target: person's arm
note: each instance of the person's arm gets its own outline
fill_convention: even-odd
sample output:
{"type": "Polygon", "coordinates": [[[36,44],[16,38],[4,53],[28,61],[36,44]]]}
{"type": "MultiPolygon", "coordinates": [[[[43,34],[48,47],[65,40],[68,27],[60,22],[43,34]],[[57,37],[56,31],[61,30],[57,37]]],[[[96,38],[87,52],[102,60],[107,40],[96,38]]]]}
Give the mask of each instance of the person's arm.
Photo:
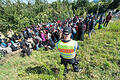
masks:
{"type": "Polygon", "coordinates": [[[79,49],[79,45],[77,41],[75,41],[75,45],[74,49],[77,50],[79,49]]]}
{"type": "MultiPolygon", "coordinates": [[[[75,52],[79,49],[79,45],[77,41],[76,40],[75,48],[75,52]]],[[[78,54],[79,53],[76,53],[76,57],[78,54]]]]}
{"type": "Polygon", "coordinates": [[[57,50],[58,48],[59,41],[58,41],[55,46],[56,46],[57,50]]]}
{"type": "Polygon", "coordinates": [[[77,41],[77,51],[79,49],[79,45],[77,41]]]}
{"type": "Polygon", "coordinates": [[[105,19],[106,21],[108,16],[108,14],[105,19]]]}
{"type": "Polygon", "coordinates": [[[112,18],[112,16],[110,16],[110,21],[112,18]]]}

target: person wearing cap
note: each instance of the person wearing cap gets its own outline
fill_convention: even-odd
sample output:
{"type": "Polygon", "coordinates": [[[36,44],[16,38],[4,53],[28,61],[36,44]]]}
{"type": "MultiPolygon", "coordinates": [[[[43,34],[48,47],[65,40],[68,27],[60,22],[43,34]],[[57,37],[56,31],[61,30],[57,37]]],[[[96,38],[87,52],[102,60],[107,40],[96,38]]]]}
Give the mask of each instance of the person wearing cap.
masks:
{"type": "Polygon", "coordinates": [[[68,72],[67,67],[68,62],[70,65],[71,63],[73,67],[75,72],[78,72],[79,71],[78,67],[76,63],[76,55],[77,57],[76,51],[79,47],[79,46],[77,42],[78,41],[75,41],[71,39],[71,33],[72,35],[71,30],[71,28],[70,27],[66,27],[63,29],[63,33],[64,37],[63,39],[58,41],[56,45],[56,46],[60,53],[61,61],[61,65],[62,63],[65,67],[64,71],[64,75],[68,72]]]}

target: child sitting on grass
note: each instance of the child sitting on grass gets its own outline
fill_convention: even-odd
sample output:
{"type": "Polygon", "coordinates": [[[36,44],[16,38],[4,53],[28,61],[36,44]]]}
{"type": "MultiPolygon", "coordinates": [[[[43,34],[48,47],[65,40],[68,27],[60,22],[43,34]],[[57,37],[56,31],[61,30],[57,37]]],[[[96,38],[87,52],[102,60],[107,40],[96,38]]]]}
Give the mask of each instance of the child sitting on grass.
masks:
{"type": "Polygon", "coordinates": [[[23,43],[23,48],[21,52],[21,56],[24,57],[25,55],[30,56],[30,55],[32,52],[32,50],[24,44],[23,43]]]}

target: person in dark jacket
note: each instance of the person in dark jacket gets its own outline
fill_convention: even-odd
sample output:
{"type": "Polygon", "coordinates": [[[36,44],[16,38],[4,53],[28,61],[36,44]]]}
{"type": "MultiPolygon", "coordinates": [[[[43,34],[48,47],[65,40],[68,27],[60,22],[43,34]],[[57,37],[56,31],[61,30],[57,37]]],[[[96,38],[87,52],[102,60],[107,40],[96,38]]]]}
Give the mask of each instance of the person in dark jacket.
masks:
{"type": "Polygon", "coordinates": [[[78,28],[78,40],[84,41],[84,22],[83,24],[82,20],[81,18],[77,24],[78,28]]]}
{"type": "Polygon", "coordinates": [[[103,23],[103,15],[101,15],[99,21],[99,25],[98,29],[100,29],[100,27],[103,23]]]}
{"type": "Polygon", "coordinates": [[[20,52],[22,53],[21,56],[24,57],[25,55],[30,56],[31,52],[32,53],[31,49],[24,44],[23,47],[22,51],[20,52]]]}
{"type": "Polygon", "coordinates": [[[87,16],[85,20],[86,28],[85,32],[87,32],[89,27],[89,18],[87,16]]]}
{"type": "Polygon", "coordinates": [[[89,30],[88,33],[90,39],[91,37],[91,33],[94,32],[95,34],[95,32],[94,28],[95,24],[94,18],[91,19],[93,20],[90,19],[89,26],[89,30]]]}
{"type": "Polygon", "coordinates": [[[104,27],[108,27],[107,26],[109,22],[112,18],[112,14],[113,13],[109,12],[106,18],[104,25],[104,27]]]}

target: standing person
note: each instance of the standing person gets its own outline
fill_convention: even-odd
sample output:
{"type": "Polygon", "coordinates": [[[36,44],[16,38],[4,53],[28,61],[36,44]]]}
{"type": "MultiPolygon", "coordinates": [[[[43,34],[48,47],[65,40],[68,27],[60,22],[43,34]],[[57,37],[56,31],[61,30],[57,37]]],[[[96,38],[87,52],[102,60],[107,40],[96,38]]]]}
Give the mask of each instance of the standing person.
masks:
{"type": "Polygon", "coordinates": [[[89,18],[87,16],[85,20],[86,28],[85,32],[87,32],[89,27],[89,18]]]}
{"type": "Polygon", "coordinates": [[[109,22],[112,18],[112,13],[110,11],[107,16],[105,21],[104,25],[106,28],[109,22]]]}
{"type": "Polygon", "coordinates": [[[56,44],[58,51],[59,49],[61,60],[61,64],[62,64],[65,66],[64,73],[65,76],[68,71],[67,68],[67,64],[69,63],[70,65],[71,63],[73,67],[75,72],[79,72],[79,69],[76,62],[76,55],[77,57],[76,51],[79,47],[79,45],[78,45],[77,41],[72,40],[71,37],[72,33],[71,35],[71,28],[69,27],[65,27],[63,31],[64,38],[62,39],[64,40],[60,40],[57,42],[57,46],[56,44]]]}
{"type": "Polygon", "coordinates": [[[91,37],[91,33],[94,32],[95,34],[95,32],[94,28],[95,24],[94,18],[91,19],[93,20],[90,19],[89,26],[89,30],[88,33],[90,39],[91,37]]]}
{"type": "Polygon", "coordinates": [[[74,40],[77,33],[77,32],[74,26],[72,24],[71,26],[72,32],[72,36],[71,36],[73,40],[74,40]]]}
{"type": "Polygon", "coordinates": [[[77,24],[78,28],[78,40],[84,41],[84,22],[83,24],[82,20],[81,18],[77,24]]]}
{"type": "Polygon", "coordinates": [[[100,17],[99,21],[99,25],[98,29],[100,29],[102,24],[103,24],[103,13],[100,17]]]}
{"type": "Polygon", "coordinates": [[[77,17],[76,15],[73,19],[73,23],[74,25],[77,21],[77,17]]]}

